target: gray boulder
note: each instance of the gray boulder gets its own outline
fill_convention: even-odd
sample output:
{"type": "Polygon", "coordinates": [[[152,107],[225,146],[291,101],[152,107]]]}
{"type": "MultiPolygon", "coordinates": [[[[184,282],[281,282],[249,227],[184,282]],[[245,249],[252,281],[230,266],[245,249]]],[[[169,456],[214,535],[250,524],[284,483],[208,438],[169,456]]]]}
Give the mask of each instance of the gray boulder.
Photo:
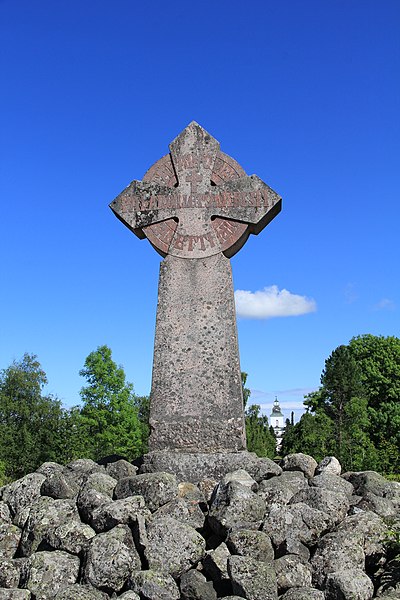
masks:
{"type": "Polygon", "coordinates": [[[125,524],[131,526],[137,523],[139,516],[143,517],[146,523],[151,519],[151,512],[145,506],[145,502],[143,496],[130,496],[126,498],[102,505],[95,509],[92,514],[91,523],[96,532],[102,532],[107,531],[119,524],[125,524]]]}
{"type": "Polygon", "coordinates": [[[140,598],[138,594],[132,590],[130,590],[126,592],[119,596],[119,598],[121,598],[125,600],[140,600],[140,598]]]}
{"type": "Polygon", "coordinates": [[[31,594],[29,590],[15,589],[2,589],[4,588],[0,589],[0,600],[30,600],[31,598],[31,594]]]}
{"type": "Polygon", "coordinates": [[[0,557],[0,588],[18,588],[19,583],[21,578],[21,568],[22,566],[21,559],[13,559],[0,557]]]}
{"type": "Polygon", "coordinates": [[[263,499],[252,491],[247,487],[235,481],[231,481],[224,485],[220,483],[213,498],[209,511],[208,522],[213,531],[218,535],[225,538],[233,531],[240,529],[253,529],[255,530],[259,528],[265,513],[265,503],[263,499]]]}
{"type": "Polygon", "coordinates": [[[343,475],[345,479],[353,484],[356,495],[365,496],[369,493],[392,502],[395,507],[400,507],[400,483],[386,480],[383,476],[373,471],[366,471],[362,472],[350,472],[343,475]]]}
{"type": "Polygon", "coordinates": [[[281,593],[291,588],[302,587],[312,587],[312,569],[310,564],[304,562],[296,555],[291,555],[289,554],[275,560],[273,565],[276,573],[278,590],[281,593]]]}
{"type": "Polygon", "coordinates": [[[183,523],[191,526],[197,529],[203,529],[205,522],[205,516],[200,507],[198,502],[184,499],[185,498],[177,498],[160,507],[158,510],[153,513],[153,519],[161,517],[169,516],[183,523]]]}
{"type": "Polygon", "coordinates": [[[60,590],[71,584],[76,583],[79,572],[79,559],[65,552],[57,551],[50,552],[44,551],[33,554],[28,560],[27,577],[24,587],[28,589],[33,595],[36,600],[48,600],[53,599],[60,590]]]}
{"type": "Polygon", "coordinates": [[[362,535],[356,532],[350,536],[345,532],[328,533],[320,540],[314,555],[311,560],[311,564],[313,571],[313,583],[319,587],[324,586],[327,575],[346,569],[364,569],[365,559],[363,548],[363,539],[362,535]]]}
{"type": "Polygon", "coordinates": [[[321,460],[316,469],[315,475],[325,474],[329,475],[340,476],[341,472],[341,466],[339,461],[333,456],[328,456],[321,460]]]}
{"type": "Polygon", "coordinates": [[[180,582],[181,600],[217,600],[217,594],[212,583],[207,581],[205,577],[199,571],[192,569],[182,575],[180,582]]]}
{"type": "Polygon", "coordinates": [[[40,466],[40,467],[36,469],[36,472],[41,474],[47,477],[52,474],[56,472],[61,472],[65,469],[64,468],[61,464],[49,461],[44,463],[40,466]]]}
{"type": "Polygon", "coordinates": [[[301,490],[292,497],[289,504],[304,503],[313,508],[321,511],[330,517],[332,523],[336,524],[343,520],[349,510],[350,504],[346,495],[341,492],[333,492],[323,488],[311,487],[306,489],[301,490]]]}
{"type": "Polygon", "coordinates": [[[230,482],[234,481],[239,483],[244,486],[256,492],[258,488],[257,482],[243,469],[238,469],[228,473],[222,478],[221,483],[222,486],[226,486],[230,482]]]}
{"type": "Polygon", "coordinates": [[[289,589],[286,593],[280,596],[279,600],[324,600],[325,598],[324,592],[318,590],[314,588],[308,587],[302,588],[293,588],[289,589]]]}
{"type": "Polygon", "coordinates": [[[64,588],[55,595],[55,600],[106,600],[110,597],[107,594],[88,585],[76,584],[72,584],[64,588]]]}
{"type": "Polygon", "coordinates": [[[296,453],[294,454],[290,454],[284,457],[281,464],[283,471],[299,471],[303,472],[308,479],[314,476],[316,469],[318,465],[315,459],[308,455],[300,453],[296,453]]]}
{"type": "Polygon", "coordinates": [[[276,575],[273,566],[268,563],[257,561],[249,557],[241,556],[231,556],[228,562],[228,570],[232,584],[232,588],[234,593],[250,600],[276,600],[278,597],[276,575]]]}
{"type": "Polygon", "coordinates": [[[302,472],[291,471],[287,471],[282,473],[279,477],[274,477],[270,479],[261,481],[259,485],[258,493],[264,500],[268,509],[270,505],[275,504],[283,505],[288,504],[291,498],[300,490],[308,487],[308,482],[302,472]]]}
{"type": "Polygon", "coordinates": [[[55,549],[64,550],[72,554],[79,555],[88,547],[89,542],[95,535],[95,531],[88,525],[83,523],[76,518],[66,521],[54,529],[49,530],[46,535],[46,539],[50,546],[55,549]]]}
{"type": "Polygon", "coordinates": [[[340,492],[346,495],[350,499],[354,492],[354,488],[352,484],[341,477],[324,472],[324,473],[317,475],[310,479],[310,485],[314,487],[322,488],[325,490],[330,491],[335,493],[340,492]]]}
{"type": "Polygon", "coordinates": [[[396,598],[396,600],[400,597],[400,553],[386,563],[383,570],[378,577],[377,586],[377,597],[381,598],[396,598]]]}
{"type": "Polygon", "coordinates": [[[56,470],[49,473],[46,478],[41,487],[41,494],[44,496],[48,496],[55,499],[63,499],[74,498],[79,492],[81,481],[72,471],[64,470],[65,471],[56,470]]]}
{"type": "Polygon", "coordinates": [[[326,582],[325,596],[326,600],[336,600],[339,598],[345,600],[372,600],[374,589],[372,582],[363,570],[359,569],[345,569],[340,571],[328,574],[326,582]]]}
{"type": "Polygon", "coordinates": [[[31,504],[40,497],[40,492],[43,481],[45,480],[45,476],[39,473],[32,473],[8,485],[3,487],[2,494],[2,500],[6,502],[11,512],[13,523],[19,527],[23,527],[28,516],[31,504]]]}
{"type": "Polygon", "coordinates": [[[194,566],[202,559],[205,553],[205,540],[195,529],[176,520],[170,517],[160,517],[150,524],[147,532],[148,544],[145,550],[145,556],[148,562],[149,568],[156,571],[163,571],[169,573],[172,577],[177,578],[194,566]]]}
{"type": "Polygon", "coordinates": [[[79,474],[85,475],[87,476],[93,473],[100,472],[104,472],[105,471],[104,467],[98,464],[90,459],[85,458],[81,459],[78,459],[71,462],[66,466],[66,469],[75,472],[79,474]]]}
{"type": "Polygon", "coordinates": [[[11,523],[2,523],[0,526],[0,556],[6,558],[13,558],[18,548],[20,542],[21,536],[21,529],[17,526],[11,523]]]}
{"type": "Polygon", "coordinates": [[[180,600],[180,592],[178,587],[173,578],[168,573],[151,570],[147,570],[145,571],[140,571],[132,572],[129,579],[128,586],[139,595],[142,600],[180,600]]]}
{"type": "Polygon", "coordinates": [[[0,502],[0,524],[5,523],[11,523],[11,514],[8,506],[5,502],[1,501],[0,502]]]}
{"type": "Polygon", "coordinates": [[[371,511],[384,518],[390,518],[395,517],[398,513],[398,507],[394,504],[392,500],[388,498],[379,496],[370,492],[365,492],[364,495],[353,510],[354,514],[360,510],[365,511],[371,511]]]}
{"type": "Polygon", "coordinates": [[[361,534],[362,538],[363,549],[367,560],[367,566],[370,567],[374,565],[378,565],[380,561],[386,554],[386,548],[388,536],[388,527],[383,520],[379,516],[372,512],[360,512],[354,515],[348,516],[338,525],[337,530],[340,533],[346,533],[351,537],[354,533],[361,534]]]}
{"type": "Polygon", "coordinates": [[[184,500],[198,503],[202,510],[207,511],[208,507],[207,500],[205,496],[198,486],[190,482],[178,482],[178,494],[179,498],[183,498],[184,500]]]}
{"type": "Polygon", "coordinates": [[[205,573],[216,583],[220,583],[228,581],[229,577],[228,570],[228,560],[230,556],[230,553],[226,544],[222,542],[218,547],[213,550],[207,551],[207,552],[203,560],[203,565],[205,573]]]}
{"type": "Polygon", "coordinates": [[[138,468],[129,462],[124,459],[121,459],[114,462],[108,463],[105,468],[106,468],[106,473],[116,480],[118,481],[126,477],[136,476],[138,468]]]}
{"type": "Polygon", "coordinates": [[[99,508],[110,504],[112,500],[109,495],[98,491],[87,486],[86,488],[82,489],[77,498],[77,506],[82,521],[90,525],[92,524],[94,511],[99,508]]]}
{"type": "Polygon", "coordinates": [[[270,537],[263,531],[240,530],[235,532],[231,533],[227,541],[227,545],[231,553],[235,555],[248,556],[262,562],[271,562],[274,558],[274,551],[270,537]]]}
{"type": "Polygon", "coordinates": [[[176,477],[170,473],[162,472],[144,474],[133,477],[128,477],[120,480],[115,489],[115,498],[120,499],[135,495],[140,495],[144,497],[147,507],[153,512],[168,502],[178,497],[178,483],[176,477]]]}
{"type": "Polygon", "coordinates": [[[95,472],[87,476],[81,487],[82,493],[84,490],[91,489],[95,490],[100,493],[108,496],[112,499],[117,480],[112,477],[104,472],[95,472]]]}
{"type": "Polygon", "coordinates": [[[131,531],[126,525],[118,525],[109,531],[96,535],[91,541],[88,547],[83,576],[85,582],[97,588],[103,588],[117,592],[121,591],[125,584],[132,570],[137,570],[141,568],[141,561],[133,542],[131,531]]]}

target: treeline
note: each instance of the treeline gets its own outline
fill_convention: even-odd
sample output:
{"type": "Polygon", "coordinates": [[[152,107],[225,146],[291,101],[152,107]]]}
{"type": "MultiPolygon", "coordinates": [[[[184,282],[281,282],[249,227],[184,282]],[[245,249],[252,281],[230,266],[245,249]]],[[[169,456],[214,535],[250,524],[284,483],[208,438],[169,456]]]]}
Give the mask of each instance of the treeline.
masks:
{"type": "Polygon", "coordinates": [[[306,412],[297,424],[293,425],[287,420],[282,447],[282,454],[302,452],[312,455],[318,461],[329,454],[337,457],[345,470],[375,470],[387,475],[400,474],[400,338],[376,336],[368,334],[352,338],[348,345],[342,345],[335,349],[326,361],[321,377],[321,385],[319,389],[305,397],[306,412]]]}
{"type": "Polygon", "coordinates": [[[18,478],[34,470],[45,461],[54,461],[64,464],[77,458],[89,458],[97,460],[107,455],[119,454],[131,460],[146,452],[148,435],[148,397],[135,396],[132,384],[126,382],[124,370],[113,361],[111,350],[106,346],[102,346],[88,356],[80,373],[86,380],[86,384],[80,391],[82,405],[65,410],[57,397],[43,393],[47,377],[35,355],[27,354],[0,373],[0,483],[18,478]]]}

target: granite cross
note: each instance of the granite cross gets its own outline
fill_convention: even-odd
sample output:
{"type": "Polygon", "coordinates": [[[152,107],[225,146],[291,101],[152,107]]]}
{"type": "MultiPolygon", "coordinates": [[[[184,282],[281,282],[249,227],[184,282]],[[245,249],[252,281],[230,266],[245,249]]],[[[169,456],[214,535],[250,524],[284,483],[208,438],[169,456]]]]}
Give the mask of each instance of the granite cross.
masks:
{"type": "Polygon", "coordinates": [[[258,234],[280,211],[282,199],[257,176],[248,176],[237,162],[220,150],[219,143],[198,124],[192,121],[170,145],[170,153],[158,160],[147,172],[142,181],[133,181],[110,205],[116,216],[140,238],[146,238],[165,259],[161,262],[150,407],[150,450],[179,450],[193,452],[237,451],[246,448],[241,380],[230,258],[241,248],[251,233],[258,234]]]}

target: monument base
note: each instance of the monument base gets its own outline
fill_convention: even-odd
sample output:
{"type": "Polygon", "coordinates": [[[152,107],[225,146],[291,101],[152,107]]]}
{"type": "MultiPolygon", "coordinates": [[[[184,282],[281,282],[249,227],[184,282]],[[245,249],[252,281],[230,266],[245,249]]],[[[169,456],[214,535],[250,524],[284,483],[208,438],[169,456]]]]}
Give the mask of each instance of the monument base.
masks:
{"type": "Polygon", "coordinates": [[[228,473],[240,469],[244,469],[257,481],[281,474],[281,469],[275,462],[268,458],[259,458],[256,454],[247,451],[233,452],[203,453],[188,453],[170,450],[160,450],[151,452],[143,456],[143,463],[140,469],[140,473],[167,472],[175,475],[179,481],[185,481],[196,483],[209,479],[218,481],[228,473]]]}

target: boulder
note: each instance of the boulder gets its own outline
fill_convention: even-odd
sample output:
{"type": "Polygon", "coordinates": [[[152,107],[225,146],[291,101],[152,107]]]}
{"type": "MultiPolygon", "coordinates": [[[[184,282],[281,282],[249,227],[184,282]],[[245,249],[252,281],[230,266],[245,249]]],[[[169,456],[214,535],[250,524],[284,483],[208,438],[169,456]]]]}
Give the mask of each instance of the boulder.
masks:
{"type": "Polygon", "coordinates": [[[271,562],[274,558],[274,551],[270,537],[263,531],[242,530],[231,533],[227,540],[227,545],[231,553],[235,555],[248,556],[262,562],[271,562]]]}
{"type": "Polygon", "coordinates": [[[207,551],[207,552],[203,560],[203,565],[205,573],[216,583],[224,583],[229,580],[228,567],[228,560],[230,556],[230,553],[226,544],[222,542],[218,547],[213,550],[207,551]]]}
{"type": "Polygon", "coordinates": [[[351,536],[355,533],[361,534],[363,548],[366,558],[368,567],[376,566],[386,554],[386,548],[389,528],[379,516],[372,512],[360,512],[356,514],[348,516],[338,525],[337,530],[339,533],[343,532],[351,536]]]}
{"type": "Polygon", "coordinates": [[[256,492],[258,488],[258,483],[243,469],[239,469],[228,473],[222,478],[221,483],[222,486],[226,486],[230,482],[237,482],[246,487],[247,487],[253,491],[256,492]]]}
{"type": "Polygon", "coordinates": [[[340,492],[346,495],[350,501],[350,499],[354,492],[354,488],[352,484],[341,477],[331,474],[325,472],[311,478],[309,482],[311,486],[321,488],[325,490],[330,491],[335,493],[340,492]]]}
{"type": "Polygon", "coordinates": [[[199,571],[192,569],[182,575],[180,582],[181,600],[217,600],[217,594],[212,583],[207,581],[205,577],[199,571]]]}
{"type": "Polygon", "coordinates": [[[77,498],[77,506],[82,521],[87,524],[91,525],[93,518],[93,514],[96,509],[103,507],[113,502],[109,495],[100,492],[87,486],[86,488],[82,489],[77,498]]]}
{"type": "Polygon", "coordinates": [[[350,506],[347,496],[341,492],[335,492],[327,490],[323,488],[309,487],[298,492],[292,497],[289,503],[291,505],[298,503],[304,503],[313,508],[321,511],[330,517],[332,523],[336,524],[342,520],[346,515],[350,506]]]}
{"type": "Polygon", "coordinates": [[[135,571],[131,573],[128,584],[128,587],[138,594],[144,600],[180,600],[180,592],[178,587],[173,578],[168,573],[151,570],[143,571],[135,571]]]}
{"type": "Polygon", "coordinates": [[[34,554],[29,558],[27,568],[27,576],[24,587],[30,591],[36,600],[48,600],[53,599],[60,590],[71,584],[76,583],[79,572],[79,560],[77,557],[61,551],[42,551],[34,554]]]}
{"type": "Polygon", "coordinates": [[[346,569],[364,569],[365,558],[363,548],[363,538],[361,534],[356,532],[349,536],[348,532],[335,532],[326,534],[319,542],[314,555],[311,560],[311,564],[313,571],[313,583],[319,587],[324,586],[327,575],[346,569]]]}
{"type": "Polygon", "coordinates": [[[274,561],[273,565],[276,573],[278,590],[281,593],[291,588],[302,587],[312,587],[312,570],[310,564],[303,561],[296,555],[292,555],[288,554],[274,561]]]}
{"type": "Polygon", "coordinates": [[[314,476],[316,469],[318,465],[314,458],[308,455],[301,453],[296,453],[294,454],[290,454],[284,457],[281,464],[283,471],[299,471],[303,472],[305,476],[309,479],[314,476]]]}
{"type": "Polygon", "coordinates": [[[308,487],[308,482],[302,472],[291,471],[287,471],[282,473],[279,477],[274,477],[270,479],[261,481],[258,490],[258,495],[264,499],[268,511],[270,505],[275,504],[283,505],[288,504],[291,498],[300,490],[308,487]]]}
{"type": "Polygon", "coordinates": [[[107,531],[119,524],[125,524],[132,527],[136,523],[140,514],[147,524],[151,517],[151,512],[145,506],[145,502],[143,496],[129,496],[129,497],[118,500],[102,505],[95,509],[92,513],[91,523],[96,532],[102,532],[107,531]]]}
{"type": "Polygon", "coordinates": [[[21,576],[21,559],[15,559],[0,557],[0,588],[18,588],[21,576]]]}
{"type": "Polygon", "coordinates": [[[100,472],[104,473],[105,470],[103,466],[98,464],[90,459],[85,458],[81,459],[78,459],[71,462],[66,466],[66,469],[83,475],[87,476],[93,473],[100,472]]]}
{"type": "Polygon", "coordinates": [[[39,473],[32,473],[10,484],[3,487],[2,494],[2,500],[6,502],[11,512],[13,523],[19,527],[23,527],[28,516],[31,504],[40,497],[40,492],[42,484],[46,477],[39,473]]]}
{"type": "Polygon", "coordinates": [[[228,570],[232,585],[233,592],[249,600],[278,600],[276,575],[272,564],[257,561],[249,557],[241,556],[230,556],[228,563],[228,570]]]}
{"type": "Polygon", "coordinates": [[[364,495],[353,510],[354,514],[360,510],[365,511],[371,511],[384,518],[389,518],[395,517],[398,513],[398,509],[391,499],[384,497],[379,496],[371,492],[365,492],[364,495]]]}
{"type": "Polygon", "coordinates": [[[89,542],[95,535],[95,531],[88,525],[77,519],[72,519],[67,521],[66,521],[54,529],[49,530],[46,536],[46,539],[50,546],[55,549],[64,550],[72,554],[79,555],[88,547],[89,542]]]}
{"type": "Polygon", "coordinates": [[[140,598],[138,594],[131,590],[128,591],[119,596],[120,599],[129,600],[140,600],[140,598]]]}
{"type": "Polygon", "coordinates": [[[76,497],[79,491],[81,483],[81,478],[77,477],[73,471],[63,470],[64,471],[57,470],[49,473],[47,476],[41,487],[41,494],[44,496],[48,496],[55,499],[67,499],[76,497]]]}
{"type": "Polygon", "coordinates": [[[64,588],[55,595],[55,600],[106,600],[110,597],[107,594],[88,585],[72,584],[64,588]]]}
{"type": "Polygon", "coordinates": [[[0,526],[0,556],[6,558],[13,558],[17,551],[20,542],[21,536],[21,529],[17,526],[11,523],[2,523],[0,526]]]}
{"type": "Polygon", "coordinates": [[[351,569],[345,569],[327,574],[326,583],[325,596],[326,600],[336,600],[343,597],[343,600],[372,600],[374,589],[372,582],[362,569],[351,569]]]}
{"type": "Polygon", "coordinates": [[[5,502],[1,501],[0,502],[0,524],[7,523],[11,523],[11,515],[10,510],[8,506],[5,502]]]}
{"type": "Polygon", "coordinates": [[[31,594],[29,590],[17,589],[5,589],[1,588],[0,591],[0,600],[30,600],[31,598],[31,594]]]}
{"type": "Polygon", "coordinates": [[[145,556],[151,570],[162,571],[169,573],[172,577],[177,578],[194,566],[202,559],[205,553],[205,540],[194,528],[184,524],[170,517],[161,517],[149,524],[147,533],[148,543],[145,549],[145,556]]]}
{"type": "Polygon", "coordinates": [[[395,507],[400,507],[400,482],[389,481],[379,474],[373,471],[366,471],[362,472],[350,472],[343,475],[345,479],[353,484],[356,495],[365,496],[369,493],[384,499],[392,501],[395,507]]]}
{"type": "Polygon", "coordinates": [[[205,522],[205,516],[200,507],[198,502],[184,499],[178,497],[162,506],[156,511],[153,514],[153,519],[169,516],[183,523],[191,526],[197,529],[203,529],[205,522]]]}
{"type": "Polygon", "coordinates": [[[253,492],[246,486],[244,486],[236,481],[231,481],[224,485],[222,481],[217,488],[211,504],[208,518],[208,522],[213,531],[218,535],[224,538],[228,536],[230,532],[240,529],[253,529],[255,530],[259,528],[265,513],[265,503],[262,498],[253,492]]]}
{"type": "Polygon", "coordinates": [[[141,563],[140,558],[135,547],[130,529],[125,525],[119,525],[108,531],[97,535],[91,541],[88,548],[86,557],[83,577],[85,582],[97,588],[102,588],[116,592],[120,592],[127,581],[132,570],[137,570],[141,568],[141,563]]]}
{"type": "Polygon", "coordinates": [[[315,475],[325,474],[329,475],[340,476],[341,472],[341,465],[339,461],[333,456],[328,456],[323,459],[320,462],[317,466],[315,473],[315,475]]]}
{"type": "Polygon", "coordinates": [[[291,588],[278,599],[281,600],[324,600],[325,598],[324,592],[321,591],[314,588],[308,587],[301,588],[291,588]]]}
{"type": "Polygon", "coordinates": [[[115,490],[115,498],[120,499],[135,495],[140,495],[144,497],[147,507],[153,512],[168,502],[178,497],[178,483],[175,476],[165,472],[143,474],[133,477],[128,477],[120,480],[117,484],[115,490]]]}
{"type": "Polygon", "coordinates": [[[118,481],[126,477],[136,476],[138,468],[134,465],[124,459],[120,459],[116,461],[106,464],[106,473],[116,480],[118,481]]]}
{"type": "Polygon", "coordinates": [[[47,477],[52,474],[56,472],[61,472],[64,470],[64,466],[58,463],[57,463],[49,461],[44,463],[41,466],[36,469],[36,473],[39,473],[47,477]]]}

